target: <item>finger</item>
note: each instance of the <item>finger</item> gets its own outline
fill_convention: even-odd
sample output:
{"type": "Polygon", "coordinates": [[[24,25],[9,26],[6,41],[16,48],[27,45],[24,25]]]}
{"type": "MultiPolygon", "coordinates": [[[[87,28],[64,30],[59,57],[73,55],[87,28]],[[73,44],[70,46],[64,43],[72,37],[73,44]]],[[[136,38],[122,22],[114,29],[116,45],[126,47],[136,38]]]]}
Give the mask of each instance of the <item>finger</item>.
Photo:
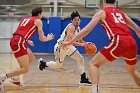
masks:
{"type": "Polygon", "coordinates": [[[55,36],[51,33],[50,34],[51,36],[55,36]]]}
{"type": "Polygon", "coordinates": [[[54,34],[53,36],[53,40],[55,38],[54,34]]]}

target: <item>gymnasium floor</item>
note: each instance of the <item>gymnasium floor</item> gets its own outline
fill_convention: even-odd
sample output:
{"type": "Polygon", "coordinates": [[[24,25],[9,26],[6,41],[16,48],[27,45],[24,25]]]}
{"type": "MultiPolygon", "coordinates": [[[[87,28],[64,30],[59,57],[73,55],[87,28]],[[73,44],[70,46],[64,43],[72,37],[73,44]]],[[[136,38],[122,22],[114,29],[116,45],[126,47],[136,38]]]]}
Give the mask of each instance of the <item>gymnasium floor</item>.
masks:
{"type": "MultiPolygon", "coordinates": [[[[42,71],[39,70],[37,60],[41,57],[45,59],[46,61],[53,60],[54,60],[54,56],[52,54],[48,55],[48,54],[43,55],[45,54],[41,55],[36,55],[36,61],[31,66],[30,64],[30,69],[28,73],[24,75],[23,74],[23,79],[25,86],[23,87],[13,85],[8,82],[8,80],[7,79],[4,83],[5,91],[4,93],[91,93],[91,86],[79,86],[79,82],[80,78],[76,62],[72,59],[68,57],[67,56],[64,62],[63,67],[64,68],[58,69],[54,69],[48,68],[42,71]]],[[[101,93],[140,93],[140,90],[135,84],[131,78],[127,73],[124,66],[123,60],[120,58],[112,63],[102,67],[101,68],[100,73],[101,71],[101,77],[100,81],[101,87],[101,93]]],[[[13,55],[9,54],[0,54],[0,61],[1,59],[0,66],[0,73],[4,73],[16,68],[18,66],[15,59],[13,55]]],[[[87,73],[87,65],[89,61],[89,60],[93,57],[84,55],[85,61],[85,67],[87,73]]],[[[139,71],[140,73],[140,56],[138,56],[138,64],[137,68],[139,71]]]]}

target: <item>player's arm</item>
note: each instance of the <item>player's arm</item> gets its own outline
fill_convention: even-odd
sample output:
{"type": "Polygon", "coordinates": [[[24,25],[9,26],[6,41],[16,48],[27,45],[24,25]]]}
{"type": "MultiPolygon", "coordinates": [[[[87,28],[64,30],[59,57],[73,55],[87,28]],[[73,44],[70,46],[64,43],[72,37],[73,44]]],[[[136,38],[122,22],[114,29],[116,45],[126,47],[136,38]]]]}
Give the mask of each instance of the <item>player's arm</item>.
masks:
{"type": "MultiPolygon", "coordinates": [[[[72,33],[74,33],[74,26],[70,26],[66,29],[66,33],[67,35],[65,41],[64,39],[65,42],[69,41],[76,36],[72,33]]],[[[78,42],[73,42],[72,45],[77,46],[82,46],[84,45],[78,42]]]]}
{"type": "Polygon", "coordinates": [[[139,38],[140,38],[140,28],[128,17],[125,13],[126,23],[129,27],[135,31],[139,38]]]}
{"type": "Polygon", "coordinates": [[[105,15],[105,13],[102,9],[101,11],[97,12],[93,17],[91,21],[79,32],[79,34],[70,41],[66,43],[63,43],[63,45],[68,45],[74,42],[75,41],[79,40],[79,39],[84,37],[89,33],[90,33],[93,28],[97,25],[99,21],[104,19],[105,15]]]}
{"type": "Polygon", "coordinates": [[[84,43],[86,42],[82,39],[76,40],[80,43],[84,43]]]}
{"type": "Polygon", "coordinates": [[[35,27],[36,25],[38,29],[39,39],[40,41],[45,42],[53,39],[54,38],[53,34],[48,34],[47,37],[45,36],[43,31],[42,28],[42,21],[40,19],[36,19],[34,23],[35,25],[35,27]]]}
{"type": "MultiPolygon", "coordinates": [[[[85,42],[82,38],[78,40],[76,41],[80,43],[85,43],[85,42]]],[[[78,34],[81,30],[80,27],[79,29],[78,27],[78,34]]]]}

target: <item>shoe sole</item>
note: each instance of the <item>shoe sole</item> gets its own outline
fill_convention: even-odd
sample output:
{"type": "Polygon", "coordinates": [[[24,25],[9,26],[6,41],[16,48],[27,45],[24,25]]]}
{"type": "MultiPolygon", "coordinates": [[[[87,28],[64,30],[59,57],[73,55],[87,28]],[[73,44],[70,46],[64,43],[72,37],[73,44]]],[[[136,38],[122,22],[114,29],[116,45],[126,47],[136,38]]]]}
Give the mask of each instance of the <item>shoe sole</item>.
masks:
{"type": "Polygon", "coordinates": [[[91,86],[93,84],[83,83],[79,83],[80,86],[91,86]]]}

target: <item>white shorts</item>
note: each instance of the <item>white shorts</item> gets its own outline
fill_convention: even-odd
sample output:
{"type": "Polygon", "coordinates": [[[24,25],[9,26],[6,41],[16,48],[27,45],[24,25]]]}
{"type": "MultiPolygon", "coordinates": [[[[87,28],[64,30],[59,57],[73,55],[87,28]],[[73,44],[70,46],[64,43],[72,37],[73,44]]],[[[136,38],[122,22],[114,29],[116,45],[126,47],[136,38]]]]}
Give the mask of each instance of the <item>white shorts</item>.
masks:
{"type": "Polygon", "coordinates": [[[67,55],[70,56],[76,52],[77,51],[79,51],[74,47],[76,46],[71,45],[64,49],[62,48],[58,48],[58,42],[54,47],[54,53],[56,61],[59,61],[60,63],[64,61],[64,59],[67,55]]]}

